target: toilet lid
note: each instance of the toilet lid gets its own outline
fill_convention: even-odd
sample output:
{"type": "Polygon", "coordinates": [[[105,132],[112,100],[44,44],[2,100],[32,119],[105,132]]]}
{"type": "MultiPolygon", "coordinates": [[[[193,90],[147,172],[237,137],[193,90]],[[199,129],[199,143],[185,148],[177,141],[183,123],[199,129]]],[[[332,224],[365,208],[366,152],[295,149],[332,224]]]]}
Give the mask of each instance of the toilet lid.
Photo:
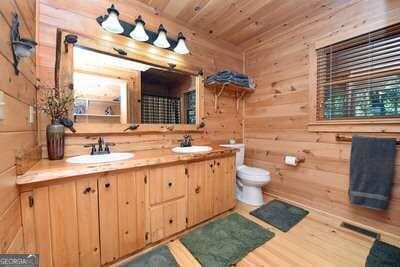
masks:
{"type": "Polygon", "coordinates": [[[257,177],[263,178],[265,177],[269,177],[270,173],[267,171],[263,169],[259,168],[251,167],[244,165],[243,165],[239,167],[237,171],[239,178],[240,176],[257,177]]]}

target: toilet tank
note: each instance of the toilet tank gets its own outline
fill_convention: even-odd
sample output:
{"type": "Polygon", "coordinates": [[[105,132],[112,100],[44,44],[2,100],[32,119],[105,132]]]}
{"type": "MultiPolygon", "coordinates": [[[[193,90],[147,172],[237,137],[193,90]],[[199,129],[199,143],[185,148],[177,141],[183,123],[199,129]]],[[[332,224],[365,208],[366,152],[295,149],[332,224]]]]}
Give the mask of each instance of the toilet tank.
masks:
{"type": "Polygon", "coordinates": [[[239,149],[239,152],[236,153],[236,167],[238,167],[244,164],[244,159],[245,145],[243,144],[224,144],[220,146],[234,148],[239,149]]]}

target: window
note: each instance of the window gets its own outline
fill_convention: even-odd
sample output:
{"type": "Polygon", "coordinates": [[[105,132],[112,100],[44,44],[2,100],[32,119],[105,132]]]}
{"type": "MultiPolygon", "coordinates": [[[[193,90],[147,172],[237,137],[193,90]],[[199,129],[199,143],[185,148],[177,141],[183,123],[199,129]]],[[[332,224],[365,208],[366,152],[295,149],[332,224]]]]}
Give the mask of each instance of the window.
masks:
{"type": "Polygon", "coordinates": [[[400,117],[400,23],[322,48],[317,50],[317,83],[316,106],[316,119],[320,121],[329,120],[373,118],[385,118],[400,117]]]}
{"type": "Polygon", "coordinates": [[[196,91],[191,91],[185,94],[186,106],[185,104],[186,110],[186,123],[189,124],[195,124],[196,122],[196,91]]]}

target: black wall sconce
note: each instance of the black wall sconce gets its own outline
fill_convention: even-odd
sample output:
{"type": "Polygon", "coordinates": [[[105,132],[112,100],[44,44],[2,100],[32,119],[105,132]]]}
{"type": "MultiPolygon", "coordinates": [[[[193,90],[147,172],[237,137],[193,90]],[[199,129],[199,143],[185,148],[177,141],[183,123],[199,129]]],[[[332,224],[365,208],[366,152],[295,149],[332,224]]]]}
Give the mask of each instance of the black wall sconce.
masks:
{"type": "Polygon", "coordinates": [[[28,57],[32,56],[35,51],[35,47],[38,46],[36,42],[32,40],[20,37],[19,28],[19,19],[17,14],[13,13],[12,15],[13,17],[10,35],[11,47],[14,61],[13,66],[14,66],[15,74],[18,75],[19,73],[18,65],[21,59],[21,58],[28,57]]]}
{"type": "Polygon", "coordinates": [[[187,47],[185,42],[186,38],[184,36],[182,32],[179,33],[176,40],[172,39],[167,36],[167,31],[161,23],[156,33],[155,32],[145,29],[145,23],[140,15],[136,18],[134,24],[129,23],[119,19],[119,12],[114,5],[107,9],[107,15],[97,17],[96,20],[101,27],[107,31],[114,34],[119,34],[133,39],[137,41],[144,42],[165,49],[167,49],[179,54],[186,54],[191,53],[187,47]]]}

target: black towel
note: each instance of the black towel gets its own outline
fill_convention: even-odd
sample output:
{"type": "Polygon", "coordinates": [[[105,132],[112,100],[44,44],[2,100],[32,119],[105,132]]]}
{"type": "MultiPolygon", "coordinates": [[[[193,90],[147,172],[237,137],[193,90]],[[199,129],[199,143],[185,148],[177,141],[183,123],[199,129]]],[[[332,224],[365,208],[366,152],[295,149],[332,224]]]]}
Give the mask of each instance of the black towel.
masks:
{"type": "Polygon", "coordinates": [[[375,209],[383,210],[386,209],[389,203],[394,174],[394,168],[396,152],[396,139],[386,138],[375,138],[355,136],[352,139],[352,143],[350,169],[350,180],[349,195],[351,203],[375,209]]]}

